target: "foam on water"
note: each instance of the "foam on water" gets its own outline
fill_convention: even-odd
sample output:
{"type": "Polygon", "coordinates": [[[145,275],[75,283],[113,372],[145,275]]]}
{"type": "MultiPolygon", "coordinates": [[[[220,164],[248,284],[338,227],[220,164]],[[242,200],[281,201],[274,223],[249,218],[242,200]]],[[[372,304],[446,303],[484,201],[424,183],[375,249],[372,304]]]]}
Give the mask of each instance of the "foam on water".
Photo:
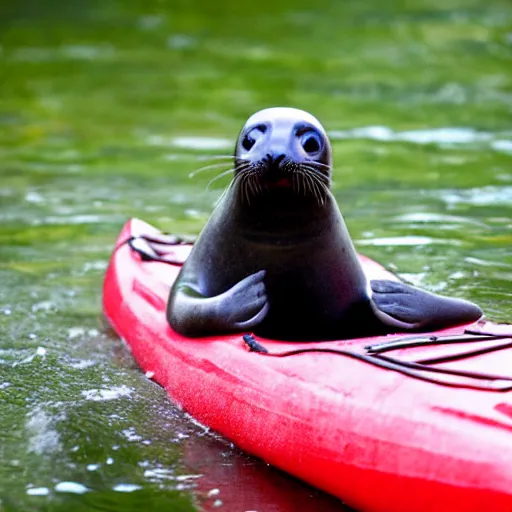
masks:
{"type": "Polygon", "coordinates": [[[503,205],[508,205],[512,204],[512,186],[486,186],[467,189],[439,190],[434,193],[437,199],[439,198],[451,207],[461,204],[469,204],[474,206],[503,205]]]}
{"type": "Polygon", "coordinates": [[[385,126],[369,126],[345,130],[334,130],[327,132],[332,140],[359,139],[367,139],[388,142],[394,142],[398,141],[419,144],[455,145],[472,144],[486,142],[490,142],[490,145],[493,149],[503,151],[512,151],[512,141],[501,138],[512,134],[508,133],[498,133],[479,131],[469,127],[444,127],[428,129],[423,129],[403,131],[394,131],[390,128],[385,126]]]}
{"type": "Polygon", "coordinates": [[[146,138],[146,143],[151,146],[172,146],[187,149],[202,151],[210,151],[224,149],[232,149],[233,145],[233,141],[231,139],[216,137],[192,136],[168,137],[160,135],[152,135],[146,138]]]}
{"type": "Polygon", "coordinates": [[[135,429],[133,427],[126,429],[125,429],[121,432],[129,442],[135,442],[140,441],[143,439],[140,435],[136,433],[135,429]]]}
{"type": "Polygon", "coordinates": [[[485,224],[466,217],[452,215],[448,215],[428,212],[414,212],[397,216],[392,220],[408,223],[438,223],[446,225],[451,223],[460,224],[472,224],[485,226],[485,224]]]}
{"type": "Polygon", "coordinates": [[[37,349],[26,357],[24,359],[14,362],[12,366],[15,367],[19,365],[30,363],[37,357],[39,357],[43,358],[46,356],[47,352],[46,348],[42,347],[37,347],[37,349]]]}
{"type": "Polygon", "coordinates": [[[405,236],[403,237],[387,237],[368,239],[358,240],[355,245],[376,246],[419,246],[428,245],[436,243],[449,243],[444,240],[436,240],[432,238],[428,237],[418,236],[405,236]]]}
{"type": "Polygon", "coordinates": [[[118,484],[113,487],[113,491],[120,492],[125,492],[127,493],[136,491],[141,489],[142,488],[140,485],[130,484],[118,484]]]}
{"type": "Polygon", "coordinates": [[[28,451],[37,454],[51,453],[61,450],[60,436],[54,425],[54,418],[45,411],[41,409],[37,409],[30,414],[25,426],[29,435],[28,444],[28,451]]]}
{"type": "Polygon", "coordinates": [[[19,48],[10,53],[10,59],[19,62],[52,62],[66,60],[98,60],[111,59],[115,54],[115,48],[110,45],[62,45],[56,48],[52,47],[32,47],[28,46],[19,48]]]}
{"type": "Polygon", "coordinates": [[[89,489],[82,484],[75,482],[64,481],[59,483],[55,486],[55,490],[58,492],[76,494],[82,494],[87,493],[89,489]]]}
{"type": "Polygon", "coordinates": [[[97,389],[83,390],[81,394],[86,400],[97,401],[102,401],[113,400],[118,398],[127,397],[133,393],[133,389],[130,388],[124,385],[120,385],[122,386],[113,387],[109,389],[97,389]]]}
{"type": "Polygon", "coordinates": [[[491,147],[497,151],[505,152],[507,153],[511,153],[512,155],[512,140],[496,140],[491,143],[491,147]]]}
{"type": "Polygon", "coordinates": [[[34,496],[45,496],[49,495],[50,491],[47,487],[34,487],[32,488],[28,488],[26,492],[27,495],[34,496]]]}
{"type": "Polygon", "coordinates": [[[85,214],[77,214],[75,215],[49,216],[31,219],[30,225],[31,224],[35,226],[44,225],[59,225],[63,224],[68,225],[91,224],[96,224],[110,222],[121,222],[126,219],[118,215],[107,215],[85,214]]]}

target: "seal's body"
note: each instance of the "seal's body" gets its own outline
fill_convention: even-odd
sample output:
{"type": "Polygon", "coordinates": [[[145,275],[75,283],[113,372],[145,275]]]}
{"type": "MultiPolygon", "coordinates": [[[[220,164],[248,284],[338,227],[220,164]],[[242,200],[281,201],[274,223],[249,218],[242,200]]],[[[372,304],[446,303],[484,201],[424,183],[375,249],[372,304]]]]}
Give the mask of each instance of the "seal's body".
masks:
{"type": "Polygon", "coordinates": [[[293,109],[276,108],[261,111],[250,118],[239,136],[235,157],[235,177],[229,189],[216,208],[196,242],[172,289],[168,305],[168,321],[174,329],[187,336],[201,336],[240,331],[251,331],[266,337],[285,340],[328,340],[387,333],[398,330],[427,330],[476,320],[481,314],[479,308],[465,301],[437,296],[402,283],[387,281],[367,281],[339,209],[329,189],[331,172],[331,147],[320,122],[305,112],[293,109]]]}
{"type": "Polygon", "coordinates": [[[238,200],[239,192],[234,187],[215,211],[201,234],[178,279],[178,283],[194,283],[205,297],[220,296],[245,278],[264,270],[264,291],[268,301],[268,312],[255,329],[259,334],[280,339],[337,339],[344,323],[348,335],[354,319],[346,319],[351,311],[363,308],[370,314],[366,280],[341,215],[331,193],[322,208],[307,204],[305,209],[304,199],[278,193],[266,195],[265,200],[251,202],[250,208],[238,200]],[[253,215],[253,208],[258,208],[258,216],[253,215]]]}

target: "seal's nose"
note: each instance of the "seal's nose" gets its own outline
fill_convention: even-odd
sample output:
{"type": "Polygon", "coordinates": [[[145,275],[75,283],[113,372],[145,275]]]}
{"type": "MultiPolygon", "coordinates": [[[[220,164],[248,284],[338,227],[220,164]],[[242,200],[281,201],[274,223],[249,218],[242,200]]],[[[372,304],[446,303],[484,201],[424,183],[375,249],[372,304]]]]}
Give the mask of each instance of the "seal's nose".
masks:
{"type": "Polygon", "coordinates": [[[286,156],[285,154],[281,153],[268,153],[265,158],[267,162],[269,168],[273,168],[278,169],[280,168],[282,163],[286,156]]]}
{"type": "Polygon", "coordinates": [[[290,181],[284,168],[283,169],[283,164],[286,160],[286,154],[279,152],[270,152],[265,156],[264,160],[266,163],[265,179],[267,182],[268,186],[289,187],[290,185],[290,181]]]}

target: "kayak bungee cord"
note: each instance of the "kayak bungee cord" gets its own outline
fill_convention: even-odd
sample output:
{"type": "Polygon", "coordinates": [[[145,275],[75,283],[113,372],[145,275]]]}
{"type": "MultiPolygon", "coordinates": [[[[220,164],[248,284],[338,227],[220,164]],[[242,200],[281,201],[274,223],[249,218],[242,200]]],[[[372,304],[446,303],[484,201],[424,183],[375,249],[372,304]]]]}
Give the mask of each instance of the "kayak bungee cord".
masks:
{"type": "Polygon", "coordinates": [[[168,235],[162,234],[160,235],[146,235],[132,236],[117,245],[114,249],[115,252],[125,245],[129,245],[131,249],[138,253],[143,261],[152,261],[182,266],[183,260],[177,260],[167,257],[168,253],[164,250],[166,246],[186,245],[191,242],[174,235],[168,235]]]}
{"type": "MultiPolygon", "coordinates": [[[[249,333],[242,336],[244,342],[251,352],[270,357],[288,357],[312,352],[336,354],[358,360],[385,369],[404,374],[412,378],[448,387],[500,392],[512,391],[512,377],[434,367],[429,365],[445,363],[512,347],[512,341],[502,344],[475,348],[469,351],[410,362],[400,360],[383,354],[388,351],[408,348],[482,342],[510,339],[512,333],[500,334],[487,334],[483,332],[473,333],[469,330],[466,334],[451,336],[409,336],[378,344],[365,346],[365,353],[360,353],[345,349],[333,348],[308,348],[279,352],[270,352],[249,333]],[[427,373],[442,375],[446,377],[458,377],[475,381],[475,383],[437,379],[427,373]],[[486,385],[477,381],[488,381],[486,385]]],[[[172,258],[170,253],[164,249],[168,246],[185,245],[191,242],[172,235],[157,234],[133,236],[116,245],[114,251],[126,245],[139,254],[142,260],[182,266],[183,261],[172,258]]]]}
{"type": "Polygon", "coordinates": [[[437,345],[453,344],[480,341],[492,339],[501,339],[510,338],[511,334],[496,335],[484,334],[485,333],[477,334],[466,333],[461,335],[445,336],[409,336],[374,345],[368,345],[364,347],[369,353],[376,354],[398,349],[437,345]]]}
{"type": "MultiPolygon", "coordinates": [[[[459,370],[455,370],[428,366],[428,363],[402,361],[398,359],[370,352],[360,353],[345,349],[333,348],[308,348],[279,352],[271,352],[254,338],[253,334],[247,334],[242,336],[244,342],[251,352],[255,352],[261,355],[271,357],[287,357],[311,352],[337,354],[355,359],[386,369],[404,374],[415,379],[449,387],[471,389],[485,391],[506,392],[512,390],[512,377],[459,370]],[[478,381],[489,381],[488,385],[481,383],[461,382],[437,379],[433,376],[426,375],[421,372],[430,372],[446,376],[461,377],[478,381]]],[[[481,349],[478,353],[485,353],[504,348],[512,348],[512,341],[501,346],[481,349]]],[[[502,339],[507,336],[500,335],[489,335],[483,339],[488,340],[502,339]]],[[[452,356],[447,356],[435,360],[436,363],[451,359],[452,356]]],[[[442,337],[436,337],[436,344],[442,344],[442,337]]],[[[464,336],[465,341],[471,341],[471,335],[464,336]]],[[[453,337],[448,337],[450,343],[454,343],[453,337]]],[[[418,336],[411,339],[418,341],[418,336]]],[[[480,334],[479,339],[483,338],[480,334]]]]}

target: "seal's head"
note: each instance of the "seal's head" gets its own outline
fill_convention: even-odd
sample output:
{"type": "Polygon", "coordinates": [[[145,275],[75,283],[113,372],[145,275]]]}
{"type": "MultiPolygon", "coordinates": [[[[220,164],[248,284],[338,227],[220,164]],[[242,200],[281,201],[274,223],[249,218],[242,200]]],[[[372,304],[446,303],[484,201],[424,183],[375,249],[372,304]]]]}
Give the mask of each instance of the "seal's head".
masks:
{"type": "Polygon", "coordinates": [[[250,117],[240,132],[235,149],[235,182],[239,181],[243,196],[250,202],[250,197],[269,194],[293,194],[313,197],[319,203],[323,204],[326,192],[330,184],[332,160],[330,142],[324,129],[317,119],[307,112],[297,109],[280,107],[261,110],[250,117]]]}

